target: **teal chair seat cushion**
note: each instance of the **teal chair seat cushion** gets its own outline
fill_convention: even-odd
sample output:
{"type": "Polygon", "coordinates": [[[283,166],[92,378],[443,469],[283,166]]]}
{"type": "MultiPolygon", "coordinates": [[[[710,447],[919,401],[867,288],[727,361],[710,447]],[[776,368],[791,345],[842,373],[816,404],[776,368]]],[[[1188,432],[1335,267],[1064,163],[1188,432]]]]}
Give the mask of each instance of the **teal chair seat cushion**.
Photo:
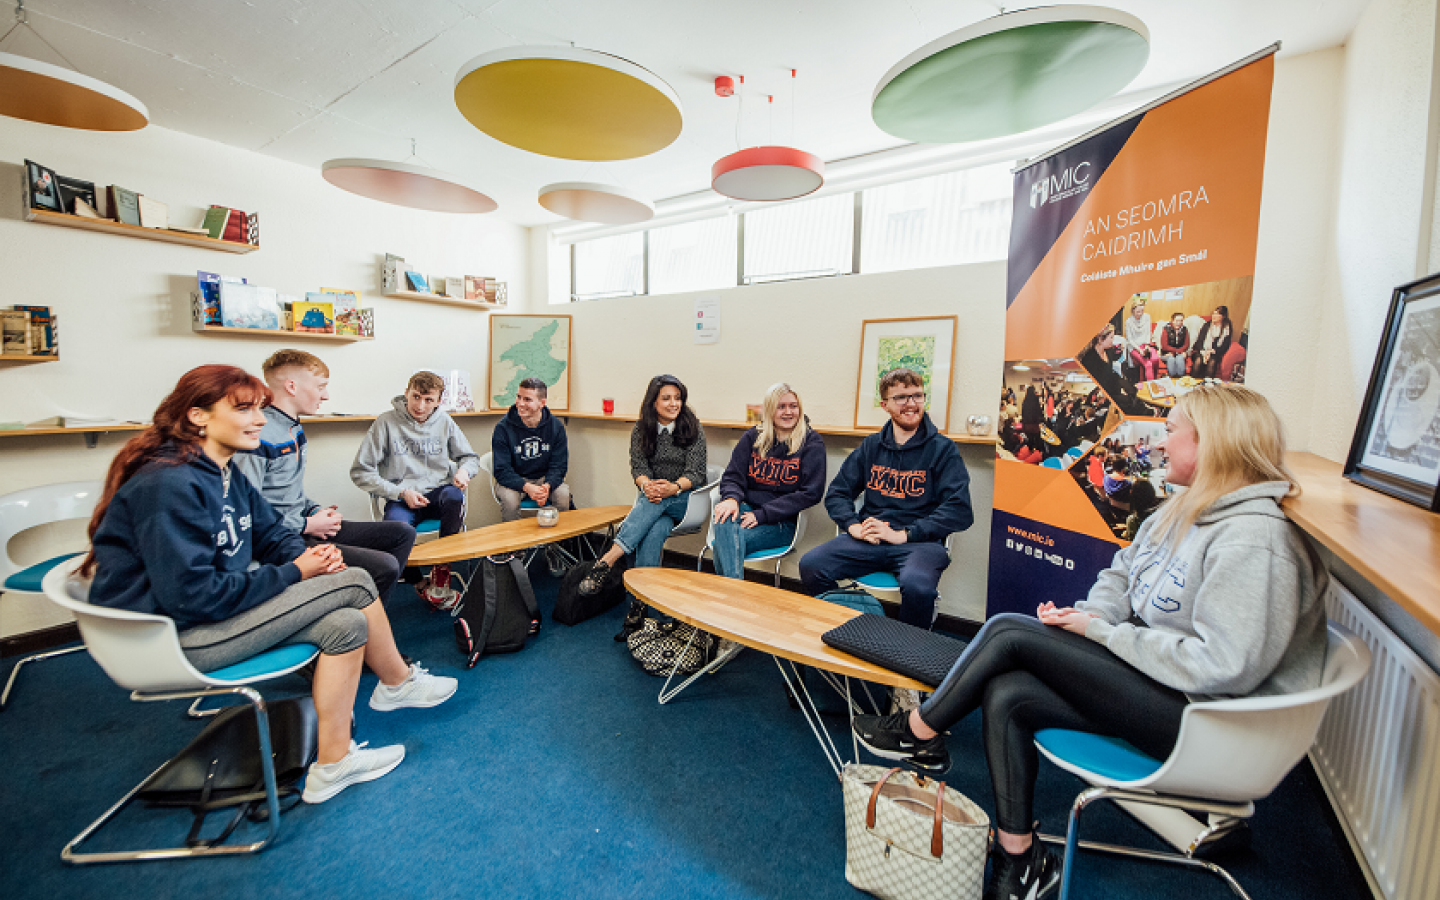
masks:
{"type": "Polygon", "coordinates": [[[205,674],[209,678],[224,681],[245,682],[263,678],[268,675],[280,673],[303,665],[318,653],[318,648],[311,643],[278,646],[240,662],[205,674]]]}
{"type": "Polygon", "coordinates": [[[440,528],[440,520],[436,519],[430,519],[419,523],[415,528],[417,534],[425,534],[438,532],[440,528]]]}
{"type": "Polygon", "coordinates": [[[1088,772],[1119,782],[1137,781],[1149,777],[1161,768],[1163,763],[1143,753],[1124,740],[1085,732],[1062,729],[1044,729],[1036,732],[1035,741],[1052,755],[1088,772]]]}
{"type": "Polygon", "coordinates": [[[4,581],[3,589],[9,591],[16,591],[38,593],[43,593],[42,583],[44,576],[52,569],[61,563],[82,555],[81,553],[70,553],[49,559],[31,566],[12,575],[4,581]]]}
{"type": "Polygon", "coordinates": [[[530,510],[539,508],[537,503],[527,497],[520,502],[520,508],[530,510]]]}
{"type": "Polygon", "coordinates": [[[781,547],[759,550],[751,553],[747,553],[745,557],[745,561],[764,561],[785,555],[789,549],[788,547],[781,547]]]}
{"type": "Polygon", "coordinates": [[[856,578],[855,583],[863,587],[887,590],[899,590],[898,580],[893,574],[886,572],[876,572],[856,578]]]}

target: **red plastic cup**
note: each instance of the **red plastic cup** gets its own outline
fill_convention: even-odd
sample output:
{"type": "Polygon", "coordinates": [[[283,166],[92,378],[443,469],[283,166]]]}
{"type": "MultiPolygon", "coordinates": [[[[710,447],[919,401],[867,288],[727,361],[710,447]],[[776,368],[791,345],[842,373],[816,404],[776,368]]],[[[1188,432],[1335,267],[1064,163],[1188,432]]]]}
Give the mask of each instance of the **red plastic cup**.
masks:
{"type": "Polygon", "coordinates": [[[604,415],[613,415],[615,406],[613,398],[604,398],[602,401],[602,407],[604,415]]]}

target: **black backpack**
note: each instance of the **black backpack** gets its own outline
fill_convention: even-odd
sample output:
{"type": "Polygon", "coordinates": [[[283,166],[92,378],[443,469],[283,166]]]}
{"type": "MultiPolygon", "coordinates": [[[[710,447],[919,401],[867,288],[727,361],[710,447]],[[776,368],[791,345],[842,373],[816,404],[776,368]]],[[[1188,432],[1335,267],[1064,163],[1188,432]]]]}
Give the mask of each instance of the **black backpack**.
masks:
{"type": "Polygon", "coordinates": [[[552,617],[555,621],[571,626],[595,617],[613,608],[623,600],[626,593],[623,583],[623,574],[628,556],[622,556],[612,568],[601,591],[593,595],[585,596],[580,594],[579,585],[593,568],[594,562],[584,562],[570,568],[565,575],[560,586],[552,617]]]}
{"type": "MultiPolygon", "coordinates": [[[[195,816],[185,844],[195,849],[220,845],[247,815],[254,822],[264,821],[268,815],[254,708],[249,703],[223,708],[181,752],[158,769],[138,790],[135,797],[152,807],[188,808],[195,816]],[[218,836],[203,839],[199,834],[208,813],[233,809],[232,815],[218,836]]],[[[317,720],[312,698],[307,696],[267,703],[267,717],[278,797],[293,798],[284,810],[300,801],[297,785],[317,756],[317,720]]]]}
{"type": "Polygon", "coordinates": [[[515,652],[524,648],[527,638],[532,634],[532,623],[538,623],[540,615],[529,577],[519,553],[482,559],[479,570],[467,586],[465,595],[455,613],[455,635],[460,652],[467,657],[467,668],[473,668],[483,655],[515,652]]]}

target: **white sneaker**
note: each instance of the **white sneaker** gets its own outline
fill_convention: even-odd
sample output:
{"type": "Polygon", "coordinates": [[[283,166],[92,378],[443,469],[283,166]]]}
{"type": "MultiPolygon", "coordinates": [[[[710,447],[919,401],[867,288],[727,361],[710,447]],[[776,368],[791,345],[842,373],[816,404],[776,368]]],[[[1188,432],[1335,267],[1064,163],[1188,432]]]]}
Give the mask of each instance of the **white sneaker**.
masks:
{"type": "Polygon", "coordinates": [[[351,740],[349,753],[339,761],[329,764],[312,763],[308,770],[302,798],[305,803],[316,804],[324,802],[352,785],[377,779],[387,774],[400,764],[405,755],[405,748],[400,744],[367,750],[367,743],[357,744],[351,740]]]}
{"type": "Polygon", "coordinates": [[[413,663],[410,668],[410,675],[398,685],[388,686],[382,682],[377,684],[369,703],[371,708],[378,711],[387,711],[410,707],[425,708],[437,706],[451,697],[457,689],[458,682],[456,678],[432,675],[417,663],[413,663]]]}

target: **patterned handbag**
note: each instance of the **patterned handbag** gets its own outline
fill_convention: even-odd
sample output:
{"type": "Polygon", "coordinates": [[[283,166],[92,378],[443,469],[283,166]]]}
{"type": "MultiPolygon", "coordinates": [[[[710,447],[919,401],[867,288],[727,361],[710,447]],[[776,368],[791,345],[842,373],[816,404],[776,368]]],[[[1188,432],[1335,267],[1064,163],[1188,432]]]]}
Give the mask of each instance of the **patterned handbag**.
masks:
{"type": "Polygon", "coordinates": [[[648,675],[669,676],[673,670],[679,675],[687,676],[698,671],[715,658],[719,642],[715,636],[680,621],[662,621],[646,616],[638,629],[628,635],[627,642],[631,655],[648,675]]]}
{"type": "Polygon", "coordinates": [[[990,836],[989,817],[976,804],[941,781],[930,780],[900,769],[850,763],[845,766],[842,777],[847,849],[846,878],[853,886],[886,900],[980,900],[990,836]]]}

